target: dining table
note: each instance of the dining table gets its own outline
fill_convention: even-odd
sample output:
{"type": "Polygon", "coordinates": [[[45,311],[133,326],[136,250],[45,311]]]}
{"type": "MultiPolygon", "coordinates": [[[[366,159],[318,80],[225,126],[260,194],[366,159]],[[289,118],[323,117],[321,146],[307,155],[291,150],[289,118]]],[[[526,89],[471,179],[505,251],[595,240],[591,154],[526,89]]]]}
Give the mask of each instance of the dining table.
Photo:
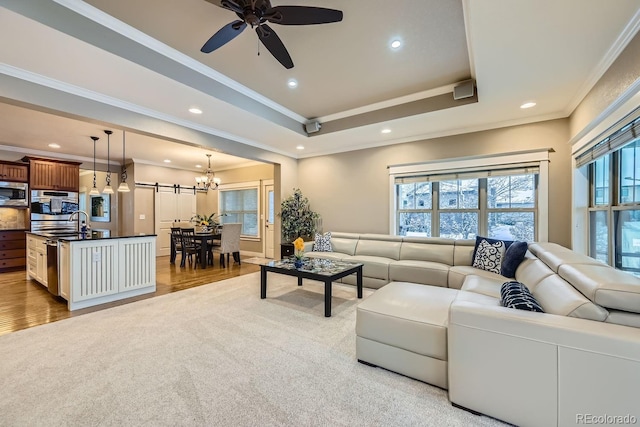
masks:
{"type": "MultiPolygon", "coordinates": [[[[215,246],[215,242],[217,239],[218,243],[221,239],[221,235],[220,231],[211,231],[205,232],[199,231],[194,233],[194,239],[200,246],[200,263],[202,268],[207,268],[207,258],[208,244],[211,244],[215,246]]],[[[171,239],[171,249],[170,262],[174,264],[177,253],[173,239],[171,239]]]]}
{"type": "MultiPolygon", "coordinates": [[[[194,240],[200,244],[200,261],[202,269],[207,267],[207,254],[209,243],[215,246],[215,241],[218,240],[218,245],[221,239],[221,233],[211,232],[194,232],[194,240]]],[[[212,262],[213,265],[213,259],[212,262]]]]}

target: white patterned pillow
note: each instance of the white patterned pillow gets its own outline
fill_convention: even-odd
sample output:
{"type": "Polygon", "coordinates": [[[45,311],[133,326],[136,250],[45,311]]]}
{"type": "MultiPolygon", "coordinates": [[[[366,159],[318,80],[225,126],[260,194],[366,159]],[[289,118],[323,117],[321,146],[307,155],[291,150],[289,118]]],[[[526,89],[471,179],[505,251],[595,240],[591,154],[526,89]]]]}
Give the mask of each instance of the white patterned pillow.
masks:
{"type": "Polygon", "coordinates": [[[500,274],[502,261],[505,253],[505,244],[502,240],[492,244],[483,239],[479,244],[473,261],[473,267],[499,274],[500,274]]]}
{"type": "Polygon", "coordinates": [[[330,243],[331,237],[331,232],[328,232],[323,235],[319,233],[316,233],[315,236],[313,248],[313,251],[320,252],[332,252],[331,241],[330,243]]]}

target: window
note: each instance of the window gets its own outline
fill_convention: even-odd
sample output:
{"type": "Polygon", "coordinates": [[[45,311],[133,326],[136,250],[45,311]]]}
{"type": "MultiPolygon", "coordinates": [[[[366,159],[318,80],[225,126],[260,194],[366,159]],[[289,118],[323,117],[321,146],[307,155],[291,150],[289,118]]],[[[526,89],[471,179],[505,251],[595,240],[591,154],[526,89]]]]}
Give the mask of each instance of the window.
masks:
{"type": "Polygon", "coordinates": [[[483,177],[466,177],[462,174],[454,175],[398,177],[394,179],[396,227],[395,234],[405,236],[434,236],[461,239],[471,239],[478,235],[510,240],[536,241],[537,195],[537,168],[526,170],[519,168],[512,170],[474,172],[466,175],[483,175],[483,177]]]}
{"type": "Polygon", "coordinates": [[[594,147],[576,158],[577,167],[588,165],[588,174],[590,194],[588,213],[589,256],[640,277],[640,139],[635,137],[640,126],[640,119],[636,119],[593,146],[594,147]]]}
{"type": "Polygon", "coordinates": [[[491,177],[487,178],[488,227],[488,236],[506,240],[517,240],[530,242],[535,240],[536,190],[536,179],[534,174],[491,177]]]}
{"type": "Polygon", "coordinates": [[[438,182],[439,212],[438,218],[439,222],[439,236],[448,238],[465,239],[474,238],[478,234],[479,196],[479,179],[458,179],[456,180],[446,180],[438,182]]]}
{"type": "Polygon", "coordinates": [[[432,190],[430,182],[410,182],[397,184],[398,198],[398,220],[399,234],[412,236],[431,236],[432,200],[432,190]]]}
{"type": "Polygon", "coordinates": [[[225,216],[221,217],[222,223],[242,223],[241,236],[244,237],[260,238],[258,223],[259,216],[258,193],[259,195],[258,187],[245,187],[243,188],[237,188],[220,190],[219,199],[220,213],[225,216]]]}

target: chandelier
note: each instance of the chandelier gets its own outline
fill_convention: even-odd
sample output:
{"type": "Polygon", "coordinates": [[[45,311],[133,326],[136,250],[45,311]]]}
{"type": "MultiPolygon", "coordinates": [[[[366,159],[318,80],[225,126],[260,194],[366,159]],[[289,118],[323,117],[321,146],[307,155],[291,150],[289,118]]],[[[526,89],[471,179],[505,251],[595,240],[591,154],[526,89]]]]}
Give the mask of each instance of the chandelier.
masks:
{"type": "Polygon", "coordinates": [[[211,168],[211,154],[205,154],[208,158],[208,167],[204,175],[195,178],[198,188],[201,188],[207,190],[210,188],[217,189],[221,181],[220,178],[216,178],[215,174],[211,168]]]}

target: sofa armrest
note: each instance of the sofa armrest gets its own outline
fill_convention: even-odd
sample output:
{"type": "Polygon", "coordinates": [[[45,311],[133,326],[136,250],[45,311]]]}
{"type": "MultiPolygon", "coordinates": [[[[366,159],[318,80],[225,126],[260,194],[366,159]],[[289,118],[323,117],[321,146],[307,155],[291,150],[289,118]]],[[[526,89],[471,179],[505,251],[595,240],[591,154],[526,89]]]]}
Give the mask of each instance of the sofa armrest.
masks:
{"type": "Polygon", "coordinates": [[[636,400],[640,390],[640,330],[633,328],[581,319],[518,310],[455,300],[451,307],[448,331],[449,369],[449,396],[452,402],[476,411],[519,425],[575,425],[582,414],[601,415],[630,415],[640,419],[640,411],[636,400]]]}

